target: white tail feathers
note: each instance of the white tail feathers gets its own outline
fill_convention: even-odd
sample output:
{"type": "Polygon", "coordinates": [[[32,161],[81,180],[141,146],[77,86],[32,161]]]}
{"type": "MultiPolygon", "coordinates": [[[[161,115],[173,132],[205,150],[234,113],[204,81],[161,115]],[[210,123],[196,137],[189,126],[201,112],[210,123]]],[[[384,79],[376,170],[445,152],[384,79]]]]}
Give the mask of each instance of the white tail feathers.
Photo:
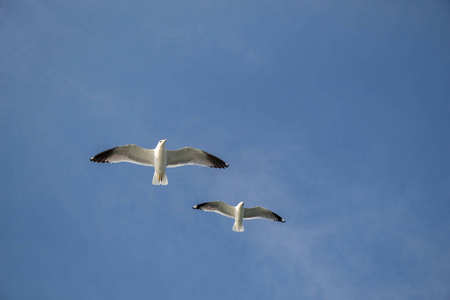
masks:
{"type": "Polygon", "coordinates": [[[167,185],[168,183],[168,181],[166,173],[161,174],[157,174],[155,171],[152,182],[153,185],[167,185]]]}
{"type": "Polygon", "coordinates": [[[244,227],[242,223],[239,226],[236,221],[233,226],[232,230],[236,232],[242,232],[244,231],[244,227]]]}

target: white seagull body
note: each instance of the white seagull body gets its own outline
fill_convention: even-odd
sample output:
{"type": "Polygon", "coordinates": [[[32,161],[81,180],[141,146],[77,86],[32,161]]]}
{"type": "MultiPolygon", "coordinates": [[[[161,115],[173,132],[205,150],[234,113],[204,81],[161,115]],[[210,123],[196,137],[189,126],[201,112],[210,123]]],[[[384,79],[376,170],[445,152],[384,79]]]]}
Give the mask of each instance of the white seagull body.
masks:
{"type": "Polygon", "coordinates": [[[152,185],[167,185],[168,181],[166,173],[166,168],[188,165],[196,165],[214,168],[227,168],[229,165],[219,158],[204,151],[189,147],[176,150],[166,150],[165,145],[166,139],[159,141],[155,149],[147,149],[131,144],[129,145],[119,146],[102,152],[89,159],[92,161],[100,163],[112,163],[127,162],[147,166],[151,166],[155,168],[152,185]]]}
{"type": "Polygon", "coordinates": [[[244,232],[243,220],[261,218],[274,221],[285,222],[285,220],[275,213],[265,208],[261,207],[244,208],[244,202],[240,202],[237,206],[231,206],[221,201],[214,201],[200,204],[193,206],[193,209],[197,209],[210,212],[215,212],[228,217],[235,219],[235,222],[233,226],[232,230],[238,232],[244,232]]]}

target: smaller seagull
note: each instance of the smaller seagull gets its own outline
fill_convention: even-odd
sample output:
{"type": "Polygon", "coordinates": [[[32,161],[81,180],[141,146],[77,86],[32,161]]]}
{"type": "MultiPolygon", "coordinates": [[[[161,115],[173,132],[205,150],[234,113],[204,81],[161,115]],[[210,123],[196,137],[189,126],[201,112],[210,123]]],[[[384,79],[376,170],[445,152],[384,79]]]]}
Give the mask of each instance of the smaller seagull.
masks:
{"type": "Polygon", "coordinates": [[[200,204],[193,206],[193,209],[197,209],[210,212],[215,212],[228,217],[235,219],[235,222],[233,226],[232,230],[238,232],[244,232],[243,220],[254,219],[261,218],[274,221],[278,221],[283,223],[286,221],[277,214],[265,208],[261,207],[244,208],[244,202],[240,202],[237,206],[231,206],[221,201],[213,201],[200,204]]]}
{"type": "Polygon", "coordinates": [[[176,150],[166,150],[165,145],[166,139],[159,141],[155,149],[146,149],[132,144],[116,147],[102,152],[90,158],[91,161],[99,163],[112,163],[127,162],[147,166],[151,166],[155,168],[152,185],[167,185],[168,181],[166,173],[166,168],[188,165],[196,165],[214,168],[227,168],[229,165],[219,158],[204,151],[195,148],[187,147],[176,150]]]}

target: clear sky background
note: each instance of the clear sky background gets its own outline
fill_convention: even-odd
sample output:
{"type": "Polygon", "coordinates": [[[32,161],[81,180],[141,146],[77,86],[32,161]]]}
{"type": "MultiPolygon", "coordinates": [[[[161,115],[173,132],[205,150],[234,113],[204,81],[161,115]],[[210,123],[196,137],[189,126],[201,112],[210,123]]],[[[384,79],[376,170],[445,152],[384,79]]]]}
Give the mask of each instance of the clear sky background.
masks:
{"type": "Polygon", "coordinates": [[[41,299],[450,299],[450,5],[449,1],[146,1],[22,1],[4,0],[0,2],[0,189],[0,298],[6,300],[41,299]],[[168,150],[192,145],[218,156],[231,165],[226,171],[192,166],[168,170],[169,186],[151,186],[153,168],[129,164],[94,164],[88,159],[102,150],[131,143],[150,149],[166,137],[168,150]],[[232,232],[233,220],[213,213],[192,210],[192,205],[215,200],[269,208],[286,219],[286,223],[257,220],[244,222],[245,233],[232,232]]]}

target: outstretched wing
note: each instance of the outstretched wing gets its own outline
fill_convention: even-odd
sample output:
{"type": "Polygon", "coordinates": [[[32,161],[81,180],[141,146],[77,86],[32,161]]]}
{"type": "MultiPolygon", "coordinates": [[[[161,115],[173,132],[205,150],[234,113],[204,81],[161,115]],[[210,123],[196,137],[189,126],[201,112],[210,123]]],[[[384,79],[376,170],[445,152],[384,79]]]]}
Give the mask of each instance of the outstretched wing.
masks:
{"type": "Polygon", "coordinates": [[[197,209],[210,212],[214,212],[218,213],[227,217],[234,218],[235,216],[235,207],[229,205],[221,201],[211,201],[213,202],[209,202],[200,204],[193,206],[193,209],[197,209]]]}
{"type": "Polygon", "coordinates": [[[274,221],[285,222],[285,220],[277,214],[265,208],[261,207],[254,207],[250,208],[244,208],[244,219],[252,219],[261,218],[270,220],[274,221]]]}
{"type": "Polygon", "coordinates": [[[196,165],[214,168],[226,168],[229,166],[224,161],[219,158],[204,151],[190,147],[186,147],[181,149],[175,150],[167,150],[167,167],[174,167],[186,165],[196,165]]]}
{"type": "Polygon", "coordinates": [[[131,144],[129,145],[119,146],[102,152],[89,159],[92,161],[100,163],[111,163],[126,162],[143,165],[150,166],[154,166],[154,149],[147,149],[131,144]]]}

